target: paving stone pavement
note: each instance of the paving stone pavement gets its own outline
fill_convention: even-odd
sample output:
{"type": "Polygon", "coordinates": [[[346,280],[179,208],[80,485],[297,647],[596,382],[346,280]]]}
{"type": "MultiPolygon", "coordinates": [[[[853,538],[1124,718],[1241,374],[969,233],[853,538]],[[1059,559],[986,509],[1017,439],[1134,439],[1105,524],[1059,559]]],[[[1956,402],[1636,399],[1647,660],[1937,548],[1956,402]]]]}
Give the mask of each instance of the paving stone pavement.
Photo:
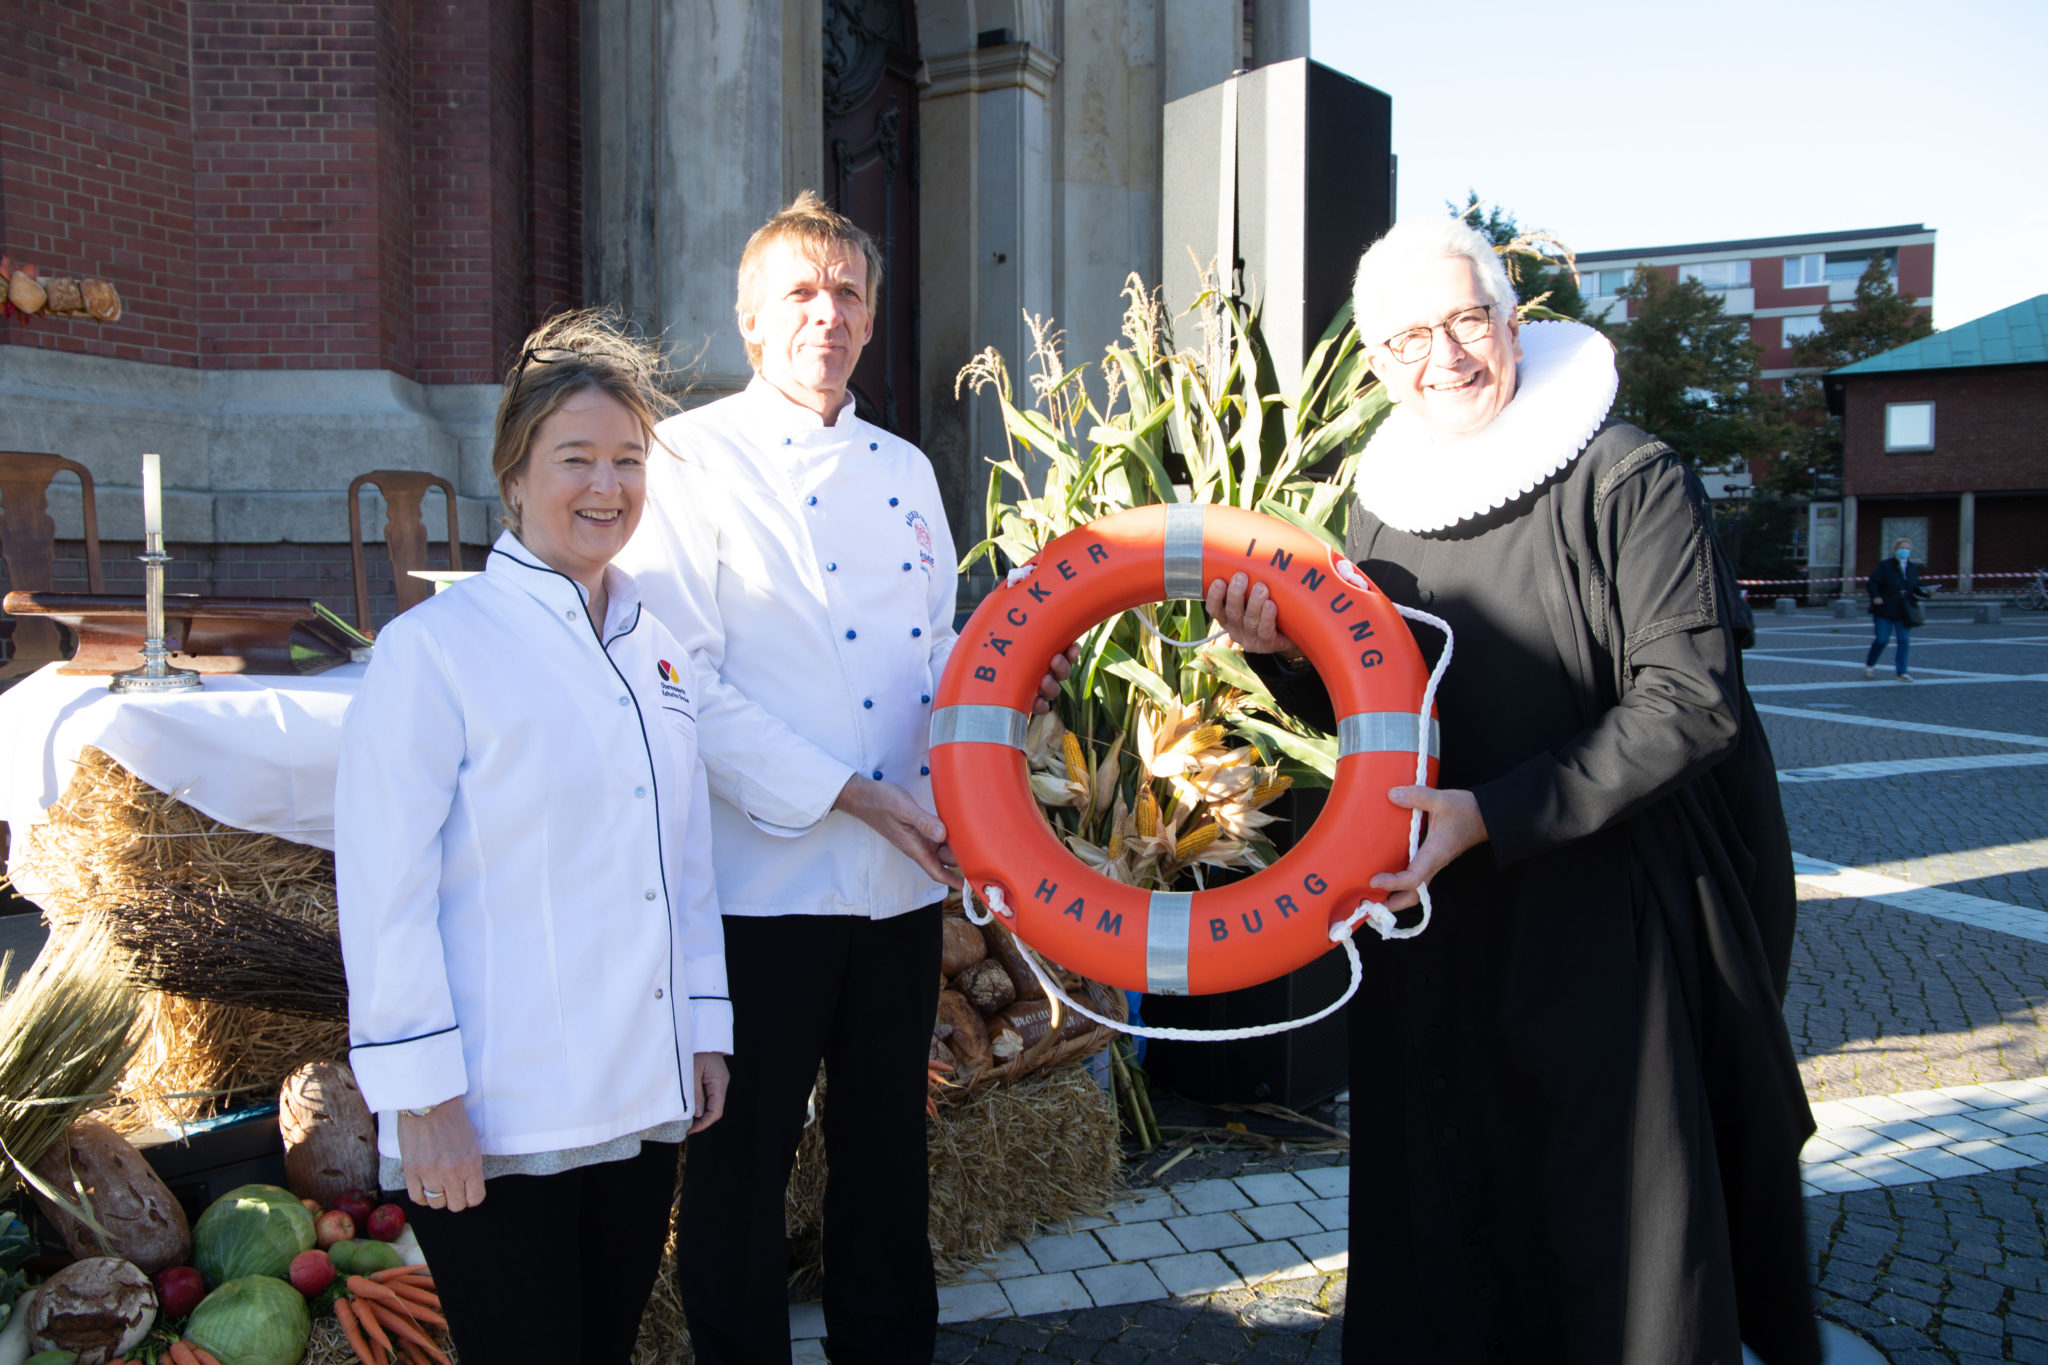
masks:
{"type": "MultiPolygon", "coordinates": [[[[1824,1101],[2048,1076],[2048,945],[1867,900],[1836,897],[1802,885],[1801,925],[1786,1013],[1811,1100],[1824,1101]]],[[[2048,1363],[2048,1164],[1809,1197],[1806,1209],[1819,1312],[1873,1342],[1894,1365],[1975,1365],[1998,1360],[2048,1363]]],[[[2048,738],[2048,615],[2015,612],[1999,625],[1960,625],[1941,611],[1913,639],[1913,669],[1925,683],[1903,684],[1860,677],[1869,626],[1809,610],[1789,619],[1764,616],[1748,668],[1781,769],[1906,759],[2040,752],[2048,738]],[[1884,722],[1876,727],[1826,720],[1830,714],[1884,722]]],[[[2048,766],[2030,765],[1786,784],[1782,789],[1795,849],[1815,858],[2048,914],[2048,766]]],[[[1346,1275],[1335,1273],[1154,1302],[952,1324],[942,1329],[936,1362],[1100,1361],[1112,1365],[1338,1360],[1346,1275]]],[[[1277,1161],[1239,1150],[1205,1150],[1180,1159],[1165,1177],[1175,1185],[1341,1161],[1321,1152],[1277,1161]]],[[[1133,1183],[1144,1184],[1164,1156],[1134,1166],[1133,1183]]],[[[813,1342],[797,1359],[823,1360],[813,1342]]]]}

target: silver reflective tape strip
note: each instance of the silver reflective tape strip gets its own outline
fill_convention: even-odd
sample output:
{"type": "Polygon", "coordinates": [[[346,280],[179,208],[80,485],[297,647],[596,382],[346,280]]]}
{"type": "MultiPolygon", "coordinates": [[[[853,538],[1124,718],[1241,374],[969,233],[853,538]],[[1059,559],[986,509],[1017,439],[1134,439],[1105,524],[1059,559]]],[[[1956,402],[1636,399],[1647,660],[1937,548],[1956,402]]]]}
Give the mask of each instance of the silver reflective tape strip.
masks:
{"type": "Polygon", "coordinates": [[[1200,599],[1204,596],[1203,569],[1203,505],[1174,503],[1167,506],[1164,542],[1164,600],[1200,599]]]}
{"type": "Polygon", "coordinates": [[[1028,718],[1021,712],[1007,707],[989,705],[956,705],[936,709],[931,718],[931,747],[960,742],[994,743],[1021,749],[1024,743],[1028,718]]]}
{"type": "MultiPolygon", "coordinates": [[[[1408,712],[1355,713],[1340,719],[1337,732],[1340,757],[1360,753],[1399,752],[1413,754],[1416,750],[1418,715],[1408,712]]],[[[1429,723],[1428,752],[1432,758],[1440,757],[1440,734],[1437,720],[1432,717],[1429,723]]]]}
{"type": "Polygon", "coordinates": [[[1193,893],[1155,892],[1151,894],[1149,907],[1146,975],[1148,994],[1187,994],[1189,989],[1188,966],[1190,926],[1193,893]]]}

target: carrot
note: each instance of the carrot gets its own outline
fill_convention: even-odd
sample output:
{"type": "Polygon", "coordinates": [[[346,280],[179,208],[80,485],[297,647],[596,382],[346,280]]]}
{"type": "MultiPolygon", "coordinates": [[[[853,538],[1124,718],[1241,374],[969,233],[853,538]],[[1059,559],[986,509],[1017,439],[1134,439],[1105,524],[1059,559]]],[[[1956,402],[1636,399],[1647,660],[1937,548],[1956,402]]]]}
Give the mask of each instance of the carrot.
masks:
{"type": "Polygon", "coordinates": [[[167,1354],[173,1365],[199,1365],[190,1345],[184,1339],[171,1344],[168,1349],[167,1354]]]}
{"type": "Polygon", "coordinates": [[[397,1349],[387,1333],[379,1316],[368,1310],[373,1306],[357,1299],[355,1306],[359,1322],[371,1344],[384,1354],[397,1355],[397,1349]]]}
{"type": "Polygon", "coordinates": [[[402,1308],[403,1303],[396,1291],[385,1284],[376,1282],[360,1275],[351,1274],[347,1281],[348,1290],[359,1299],[366,1299],[402,1308]]]}
{"type": "Polygon", "coordinates": [[[431,1286],[432,1280],[431,1272],[425,1264],[405,1265],[372,1273],[369,1278],[377,1282],[382,1283],[413,1278],[421,1280],[431,1286]]]}
{"type": "Polygon", "coordinates": [[[348,1345],[363,1365],[386,1365],[383,1360],[372,1355],[370,1347],[360,1328],[352,1305],[347,1299],[337,1298],[334,1303],[335,1314],[348,1345]]]}
{"type": "Polygon", "coordinates": [[[192,1352],[198,1361],[200,1365],[220,1365],[218,1359],[205,1350],[195,1344],[191,1344],[192,1352]]]}
{"type": "Polygon", "coordinates": [[[442,1308],[442,1303],[438,1295],[403,1282],[393,1282],[390,1286],[399,1297],[410,1304],[416,1304],[437,1311],[442,1308]]]}
{"type": "Polygon", "coordinates": [[[371,1302],[357,1305],[377,1317],[391,1333],[410,1342],[424,1350],[439,1365],[451,1365],[449,1357],[431,1342],[420,1329],[404,1319],[399,1311],[371,1302]]]}

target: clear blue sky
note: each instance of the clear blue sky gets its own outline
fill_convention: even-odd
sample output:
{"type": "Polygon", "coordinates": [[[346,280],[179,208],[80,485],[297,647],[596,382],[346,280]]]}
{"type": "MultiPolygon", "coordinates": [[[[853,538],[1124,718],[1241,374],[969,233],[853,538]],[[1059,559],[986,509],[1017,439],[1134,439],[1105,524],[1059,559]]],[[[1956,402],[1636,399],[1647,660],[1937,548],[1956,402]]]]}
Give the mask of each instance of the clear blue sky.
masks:
{"type": "Polygon", "coordinates": [[[1392,96],[1401,216],[1430,212],[1470,188],[1582,251],[1920,223],[1936,230],[1935,323],[1947,328],[2048,291],[2048,7],[2044,0],[1858,0],[1727,0],[1715,6],[1575,0],[1548,6],[1469,0],[1457,6],[1312,0],[1312,55],[1392,96]]]}

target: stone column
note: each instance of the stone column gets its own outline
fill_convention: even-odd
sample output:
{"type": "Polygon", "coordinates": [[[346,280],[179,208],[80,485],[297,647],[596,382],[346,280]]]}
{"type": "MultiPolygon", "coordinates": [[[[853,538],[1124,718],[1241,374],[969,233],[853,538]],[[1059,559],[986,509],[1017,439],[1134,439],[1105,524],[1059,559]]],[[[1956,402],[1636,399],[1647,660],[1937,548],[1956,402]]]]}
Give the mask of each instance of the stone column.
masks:
{"type": "MultiPolygon", "coordinates": [[[[1023,314],[1052,315],[1054,232],[1048,98],[1060,63],[1055,53],[1012,32],[1011,42],[925,52],[927,83],[921,93],[921,230],[922,431],[954,523],[955,541],[964,546],[979,541],[985,456],[1000,456],[1004,447],[1002,420],[993,398],[953,397],[953,375],[974,354],[990,344],[1003,353],[1021,404],[1025,400],[1031,342],[1023,314]]],[[[921,41],[932,33],[920,18],[921,41]]]]}
{"type": "Polygon", "coordinates": [[[1310,57],[1310,0],[1253,0],[1253,37],[1251,61],[1261,67],[1297,58],[1310,57]]]}
{"type": "MultiPolygon", "coordinates": [[[[782,205],[786,181],[813,163],[785,154],[785,91],[802,76],[785,68],[784,15],[812,13],[815,4],[759,5],[743,0],[612,0],[585,9],[585,160],[587,293],[592,303],[618,305],[649,333],[661,335],[677,365],[688,365],[693,400],[706,401],[741,389],[752,375],[733,318],[735,271],[747,236],[782,205]]],[[[815,144],[821,135],[814,125],[807,140],[815,144]]]]}
{"type": "Polygon", "coordinates": [[[1842,499],[1841,530],[1841,563],[1840,572],[1845,581],[1841,586],[1843,595],[1850,595],[1854,582],[1861,572],[1857,557],[1858,527],[1858,497],[1846,494],[1842,499]]]}
{"type": "Polygon", "coordinates": [[[1973,591],[1975,516],[1975,492],[1965,491],[1959,495],[1958,517],[1957,592],[1968,593],[1973,591]]]}

